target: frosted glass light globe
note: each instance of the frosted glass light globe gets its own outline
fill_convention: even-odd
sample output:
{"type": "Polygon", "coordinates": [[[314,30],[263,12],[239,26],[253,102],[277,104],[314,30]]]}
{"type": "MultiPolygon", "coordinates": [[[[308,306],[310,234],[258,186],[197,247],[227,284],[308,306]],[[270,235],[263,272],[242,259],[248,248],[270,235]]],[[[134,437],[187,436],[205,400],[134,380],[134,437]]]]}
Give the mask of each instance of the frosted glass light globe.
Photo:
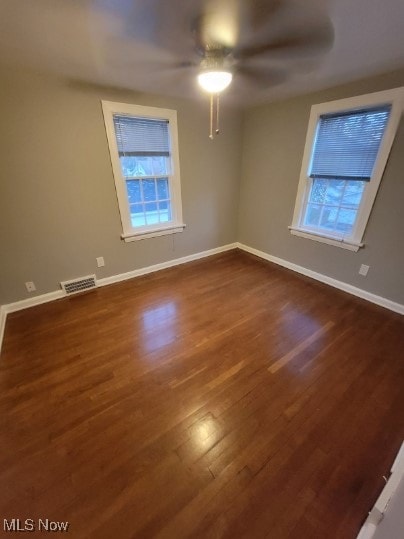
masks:
{"type": "Polygon", "coordinates": [[[226,89],[230,84],[232,80],[232,73],[227,71],[207,71],[199,74],[198,77],[198,82],[201,87],[206,91],[210,93],[215,94],[219,93],[226,89]]]}

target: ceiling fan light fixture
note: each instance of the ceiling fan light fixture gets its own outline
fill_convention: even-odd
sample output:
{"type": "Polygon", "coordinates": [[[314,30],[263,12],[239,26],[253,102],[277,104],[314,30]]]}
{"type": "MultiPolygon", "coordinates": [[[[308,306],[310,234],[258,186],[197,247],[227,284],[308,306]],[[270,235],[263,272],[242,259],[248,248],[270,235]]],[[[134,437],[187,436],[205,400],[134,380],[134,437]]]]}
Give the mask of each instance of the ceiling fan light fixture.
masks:
{"type": "Polygon", "coordinates": [[[233,76],[230,71],[220,70],[214,70],[210,71],[204,71],[198,75],[198,82],[201,87],[207,92],[211,94],[218,94],[227,88],[230,84],[232,80],[233,76]]]}

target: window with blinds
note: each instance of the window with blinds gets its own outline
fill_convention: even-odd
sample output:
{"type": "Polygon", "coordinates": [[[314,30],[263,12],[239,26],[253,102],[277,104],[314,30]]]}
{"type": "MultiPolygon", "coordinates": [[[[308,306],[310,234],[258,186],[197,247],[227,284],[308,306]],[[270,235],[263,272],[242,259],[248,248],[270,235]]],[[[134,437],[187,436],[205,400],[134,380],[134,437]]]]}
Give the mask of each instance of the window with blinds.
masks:
{"type": "Polygon", "coordinates": [[[365,182],[370,181],[391,110],[391,104],[369,109],[332,114],[324,114],[319,117],[311,161],[309,176],[313,180],[304,217],[304,226],[342,238],[350,236],[355,225],[364,192],[365,182]]]}
{"type": "Polygon", "coordinates": [[[293,219],[290,229],[292,234],[356,251],[363,245],[362,241],[365,230],[402,114],[404,98],[404,87],[312,106],[311,110],[293,219]]]}
{"type": "Polygon", "coordinates": [[[177,123],[177,113],[173,110],[103,101],[102,105],[114,176],[123,230],[123,240],[128,241],[183,231],[179,166],[177,123]]]}
{"type": "Polygon", "coordinates": [[[122,173],[126,183],[126,189],[132,226],[136,228],[163,223],[171,222],[171,203],[169,177],[171,172],[170,153],[169,122],[165,120],[144,118],[115,114],[113,118],[115,133],[122,173]]]}

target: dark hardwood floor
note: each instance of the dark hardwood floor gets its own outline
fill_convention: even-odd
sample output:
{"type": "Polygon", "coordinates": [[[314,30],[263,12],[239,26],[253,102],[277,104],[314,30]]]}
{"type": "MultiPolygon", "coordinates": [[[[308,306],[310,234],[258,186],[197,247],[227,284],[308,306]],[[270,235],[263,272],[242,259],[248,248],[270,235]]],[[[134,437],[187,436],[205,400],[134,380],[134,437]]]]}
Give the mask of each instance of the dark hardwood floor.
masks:
{"type": "Polygon", "coordinates": [[[4,518],[39,518],[70,522],[69,538],[123,539],[133,537],[213,537],[353,539],[380,491],[404,436],[404,328],[403,317],[238,251],[234,251],[9,315],[0,363],[0,527],[4,518]]]}

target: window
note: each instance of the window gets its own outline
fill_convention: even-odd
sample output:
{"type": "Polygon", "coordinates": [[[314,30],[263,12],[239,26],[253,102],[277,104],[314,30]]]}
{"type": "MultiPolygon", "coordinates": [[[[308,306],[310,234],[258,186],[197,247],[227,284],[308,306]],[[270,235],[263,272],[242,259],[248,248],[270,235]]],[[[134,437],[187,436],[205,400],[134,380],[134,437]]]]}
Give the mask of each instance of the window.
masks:
{"type": "Polygon", "coordinates": [[[403,88],[399,89],[313,106],[311,112],[295,209],[291,230],[293,234],[335,245],[356,251],[362,246],[362,239],[371,210],[385,167],[402,112],[403,88]]]}
{"type": "Polygon", "coordinates": [[[122,238],[129,241],[183,231],[184,226],[182,216],[176,111],[110,102],[102,102],[103,110],[123,230],[122,238]]]}

